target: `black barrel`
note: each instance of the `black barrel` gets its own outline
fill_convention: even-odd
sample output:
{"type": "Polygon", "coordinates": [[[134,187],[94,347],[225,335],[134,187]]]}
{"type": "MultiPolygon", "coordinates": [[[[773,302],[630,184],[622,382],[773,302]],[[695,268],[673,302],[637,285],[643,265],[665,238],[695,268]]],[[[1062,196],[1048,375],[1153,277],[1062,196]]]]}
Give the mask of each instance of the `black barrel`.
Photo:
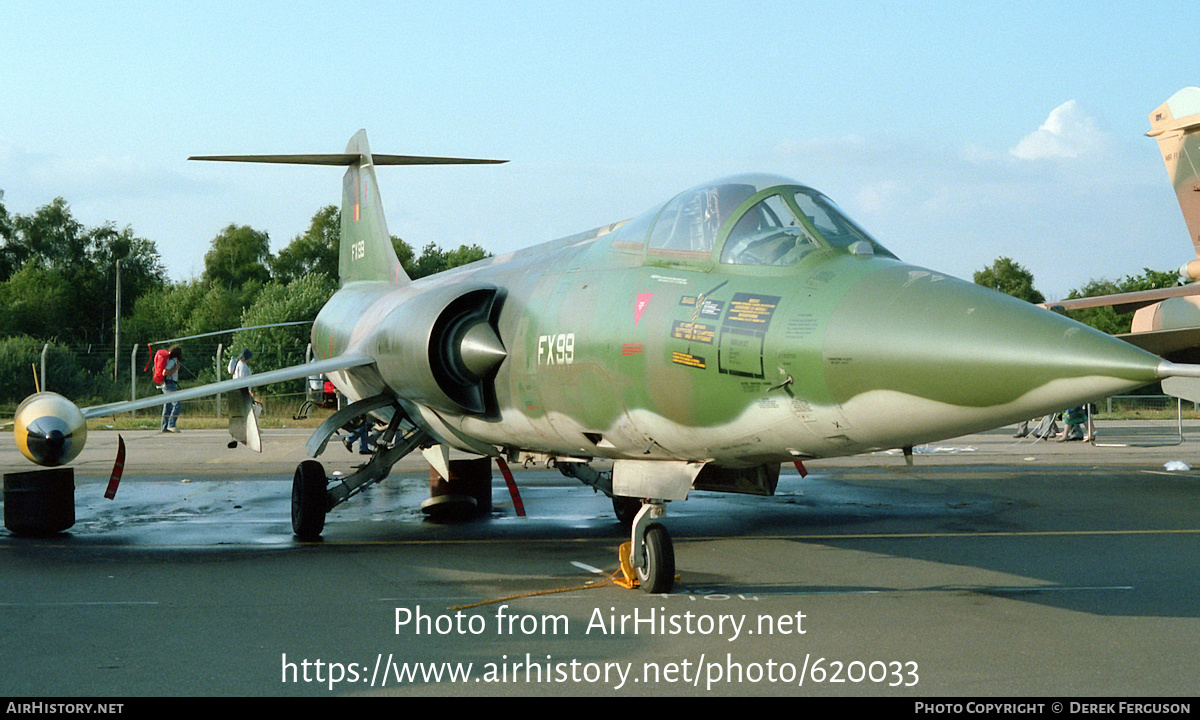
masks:
{"type": "Polygon", "coordinates": [[[71,528],[75,522],[75,513],[73,467],[4,474],[4,523],[6,528],[15,535],[34,536],[55,534],[71,528]]]}
{"type": "Polygon", "coordinates": [[[432,520],[453,521],[470,519],[492,512],[491,485],[491,458],[483,457],[476,459],[449,460],[450,479],[443,479],[437,471],[431,468],[431,497],[422,503],[421,508],[432,520]]]}

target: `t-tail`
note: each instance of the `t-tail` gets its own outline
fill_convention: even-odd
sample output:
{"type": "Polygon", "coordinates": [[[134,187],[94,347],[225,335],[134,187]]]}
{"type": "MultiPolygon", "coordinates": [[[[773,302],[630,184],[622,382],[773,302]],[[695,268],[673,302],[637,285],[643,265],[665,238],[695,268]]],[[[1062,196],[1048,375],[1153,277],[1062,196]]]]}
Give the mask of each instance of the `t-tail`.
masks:
{"type": "Polygon", "coordinates": [[[346,166],[341,213],[339,261],[339,276],[342,285],[357,282],[388,282],[402,284],[410,282],[397,257],[387,227],[374,170],[374,166],[399,165],[490,164],[507,162],[502,160],[494,160],[396,155],[372,155],[369,149],[365,129],[352,136],[343,154],[199,156],[188,158],[198,160],[346,166]]]}
{"type": "Polygon", "coordinates": [[[1186,223],[1197,257],[1180,269],[1180,276],[1188,280],[1200,278],[1200,170],[1200,88],[1188,87],[1178,91],[1149,115],[1151,130],[1147,135],[1156,139],[1186,223]]]}
{"type": "Polygon", "coordinates": [[[374,170],[374,161],[368,146],[365,130],[360,130],[350,139],[345,153],[353,158],[344,176],[340,226],[339,274],[342,285],[360,281],[387,281],[406,284],[409,280],[397,257],[387,227],[374,170]]]}

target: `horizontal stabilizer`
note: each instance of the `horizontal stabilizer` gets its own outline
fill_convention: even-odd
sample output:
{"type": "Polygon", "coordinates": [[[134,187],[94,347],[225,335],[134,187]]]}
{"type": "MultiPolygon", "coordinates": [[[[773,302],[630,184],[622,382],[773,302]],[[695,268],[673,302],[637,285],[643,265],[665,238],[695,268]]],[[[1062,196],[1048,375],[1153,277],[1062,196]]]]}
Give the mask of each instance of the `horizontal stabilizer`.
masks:
{"type": "MultiPolygon", "coordinates": [[[[192,156],[189,160],[288,164],[339,166],[349,166],[358,162],[361,158],[360,154],[341,153],[339,154],[304,154],[258,155],[192,156]]],[[[499,164],[508,162],[506,160],[390,155],[371,154],[375,166],[394,165],[456,165],[479,164],[499,164]]]]}
{"type": "Polygon", "coordinates": [[[1164,379],[1161,383],[1162,389],[1165,394],[1176,397],[1196,403],[1200,402],[1200,378],[1186,377],[1172,377],[1164,379]]]}
{"type": "Polygon", "coordinates": [[[397,257],[387,228],[373,167],[389,165],[470,165],[503,163],[508,161],[485,159],[373,154],[369,150],[365,130],[360,130],[350,139],[345,152],[332,154],[194,155],[189,160],[339,166],[348,168],[344,177],[339,242],[339,279],[342,286],[352,282],[368,281],[404,284],[410,281],[397,257]]]}
{"type": "Polygon", "coordinates": [[[1176,328],[1121,334],[1116,336],[1125,341],[1159,356],[1163,356],[1196,347],[1200,347],[1200,326],[1189,328],[1176,328]]]}

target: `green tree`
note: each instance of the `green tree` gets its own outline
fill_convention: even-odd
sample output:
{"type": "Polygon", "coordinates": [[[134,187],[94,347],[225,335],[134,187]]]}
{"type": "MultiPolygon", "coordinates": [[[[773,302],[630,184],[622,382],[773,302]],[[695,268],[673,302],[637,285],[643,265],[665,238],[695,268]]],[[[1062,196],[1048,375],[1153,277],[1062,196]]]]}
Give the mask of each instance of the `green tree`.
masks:
{"type": "Polygon", "coordinates": [[[89,232],[88,260],[93,266],[104,268],[115,268],[117,260],[121,263],[122,295],[131,303],[146,292],[164,287],[168,280],[166,270],[156,246],[152,241],[135,236],[129,226],[118,232],[112,222],[89,232]]]}
{"type": "MultiPolygon", "coordinates": [[[[1103,279],[1092,279],[1079,289],[1073,290],[1068,294],[1067,299],[1076,299],[1170,287],[1178,283],[1178,274],[1174,271],[1155,271],[1145,267],[1141,275],[1129,275],[1119,281],[1103,279]]],[[[1130,332],[1134,311],[1120,312],[1113,306],[1105,306],[1071,311],[1066,314],[1073,319],[1109,334],[1121,334],[1130,332]]]]}
{"type": "Polygon", "coordinates": [[[312,273],[321,273],[330,278],[337,278],[339,261],[340,212],[333,204],[322,208],[313,216],[308,230],[294,238],[291,243],[277,254],[271,264],[272,277],[285,284],[312,273]]]}
{"type": "Polygon", "coordinates": [[[41,356],[45,341],[22,335],[0,339],[0,373],[7,380],[0,389],[0,401],[8,404],[17,403],[35,392],[38,387],[56,392],[84,403],[90,402],[93,398],[95,386],[108,386],[80,369],[74,353],[59,343],[51,343],[46,356],[46,377],[39,377],[37,386],[34,381],[35,367],[40,374],[41,356]]]}
{"type": "Polygon", "coordinates": [[[410,278],[415,279],[435,274],[446,269],[446,252],[434,243],[429,243],[423,249],[420,255],[413,260],[410,266],[404,268],[410,278]]]}
{"type": "Polygon", "coordinates": [[[250,280],[242,285],[231,288],[219,283],[213,283],[206,286],[204,294],[198,299],[183,328],[183,334],[187,336],[233,329],[240,327],[241,318],[246,308],[252,304],[263,286],[258,280],[250,280]]]}
{"type": "MultiPolygon", "coordinates": [[[[407,275],[413,264],[415,254],[412,246],[402,239],[394,235],[390,237],[398,259],[407,275]]],[[[410,279],[413,276],[409,274],[410,279]]]]}
{"type": "Polygon", "coordinates": [[[89,238],[83,225],[74,218],[65,200],[58,197],[29,216],[16,216],[13,222],[13,237],[8,245],[10,249],[8,261],[13,272],[32,259],[37,259],[50,268],[60,270],[75,267],[84,261],[89,238]]]}
{"type": "Polygon", "coordinates": [[[211,248],[205,256],[205,270],[201,279],[207,284],[218,284],[227,289],[232,290],[241,288],[251,281],[256,281],[261,285],[267,283],[271,278],[269,267],[271,260],[268,234],[247,227],[230,224],[213,239],[211,248]]]}
{"type": "Polygon", "coordinates": [[[68,322],[71,308],[71,289],[60,272],[46,267],[38,261],[27,262],[0,286],[0,335],[27,335],[34,338],[50,339],[64,336],[63,324],[68,322]]]}
{"type": "Polygon", "coordinates": [[[1044,296],[1034,288],[1034,279],[1032,273],[1018,263],[1007,257],[1000,257],[989,267],[976,272],[973,277],[975,283],[1032,303],[1040,303],[1045,302],[1044,296]]]}
{"type": "Polygon", "coordinates": [[[18,216],[11,221],[0,258],[0,271],[6,303],[0,314],[0,331],[22,333],[80,343],[104,343],[110,341],[115,317],[116,260],[122,260],[122,303],[127,311],[141,294],[166,284],[166,274],[157,250],[151,241],[136,237],[130,228],[118,231],[112,223],[90,230],[74,219],[61,197],[29,216],[18,216]]]}
{"type": "Polygon", "coordinates": [[[164,286],[146,293],[136,300],[126,320],[123,333],[131,342],[156,342],[184,336],[191,316],[209,289],[197,280],[193,280],[164,286]]]}
{"type": "MultiPolygon", "coordinates": [[[[247,328],[263,325],[314,320],[319,311],[337,289],[336,282],[321,273],[313,273],[297,279],[286,285],[274,282],[263,288],[252,305],[247,308],[241,318],[241,326],[247,328]]],[[[234,333],[225,359],[226,363],[244,348],[251,349],[255,356],[250,366],[257,372],[303,363],[311,331],[311,323],[300,325],[244,330],[234,333]]],[[[270,388],[268,392],[299,391],[304,388],[301,380],[270,388]]]]}
{"type": "MultiPolygon", "coordinates": [[[[95,333],[94,341],[109,342],[117,312],[115,294],[119,260],[120,269],[122,316],[128,318],[138,299],[144,294],[162,287],[167,283],[166,272],[154,242],[135,236],[129,227],[119,231],[110,223],[87,232],[87,262],[72,267],[66,274],[72,288],[78,320],[95,333]]],[[[75,332],[76,337],[89,333],[75,332]]]]}
{"type": "Polygon", "coordinates": [[[490,254],[478,245],[460,245],[457,249],[450,251],[446,254],[446,270],[475,262],[490,257],[490,254]]]}
{"type": "Polygon", "coordinates": [[[488,253],[477,245],[461,245],[456,249],[448,251],[444,250],[434,243],[429,243],[423,249],[421,255],[412,261],[411,265],[405,266],[405,270],[411,278],[415,279],[431,275],[472,262],[489,257],[488,253]]]}
{"type": "Polygon", "coordinates": [[[16,268],[11,266],[8,255],[13,237],[13,230],[12,219],[3,204],[3,191],[0,189],[0,280],[8,277],[16,268]]]}

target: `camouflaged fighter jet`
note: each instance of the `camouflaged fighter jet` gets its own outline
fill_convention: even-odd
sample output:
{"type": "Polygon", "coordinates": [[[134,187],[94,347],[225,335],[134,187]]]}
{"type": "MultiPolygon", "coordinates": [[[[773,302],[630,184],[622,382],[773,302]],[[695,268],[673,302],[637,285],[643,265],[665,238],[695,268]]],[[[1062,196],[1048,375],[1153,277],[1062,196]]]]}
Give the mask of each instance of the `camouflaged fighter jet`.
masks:
{"type": "MultiPolygon", "coordinates": [[[[732,177],[692,188],[629,220],[411,282],[393,252],[376,183],[375,165],[457,161],[371,154],[361,131],[339,155],[210,157],[204,159],[344,165],[339,288],[311,328],[315,362],[180,391],[181,400],[325,372],[351,403],[319,427],[307,445],[315,458],[338,428],[367,412],[385,427],[374,455],[362,471],[332,483],[315,459],[300,464],[292,483],[293,528],[302,540],[321,534],[327,510],[384,476],[400,457],[419,448],[445,478],[448,449],[498,458],[540,457],[612,497],[615,509],[631,521],[631,559],[642,588],[655,593],[671,589],[675,563],[669,535],[659,520],[666,502],[684,500],[693,488],[772,495],[783,463],[911,446],[1009,424],[1176,375],[1200,376],[1200,366],[1177,365],[1046,310],[961,280],[902,262],[816,190],[785,178],[763,175],[732,177]],[[614,460],[611,473],[594,470],[588,462],[599,457],[614,460]]],[[[16,422],[17,444],[30,461],[52,466],[71,461],[84,444],[84,419],[162,404],[162,396],[80,410],[63,398],[43,393],[22,404],[16,422]]],[[[252,444],[258,440],[251,411],[239,432],[252,444]]]]}

